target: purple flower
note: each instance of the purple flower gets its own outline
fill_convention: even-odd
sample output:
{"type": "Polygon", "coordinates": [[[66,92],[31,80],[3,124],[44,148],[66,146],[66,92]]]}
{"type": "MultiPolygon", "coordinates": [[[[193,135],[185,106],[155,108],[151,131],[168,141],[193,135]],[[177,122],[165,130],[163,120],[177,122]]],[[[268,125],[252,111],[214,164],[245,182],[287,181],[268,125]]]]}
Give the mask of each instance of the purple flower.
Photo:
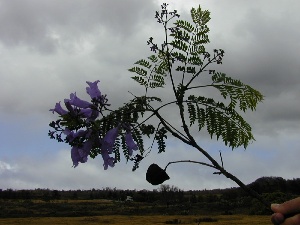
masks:
{"type": "Polygon", "coordinates": [[[57,113],[60,115],[64,115],[68,113],[68,111],[64,110],[61,106],[59,101],[58,104],[57,102],[54,109],[50,109],[49,111],[52,111],[53,115],[55,111],[57,113]]]}
{"type": "Polygon", "coordinates": [[[74,137],[74,132],[70,130],[67,128],[63,131],[64,132],[62,133],[66,135],[66,139],[70,142],[72,142],[74,139],[73,135],[74,137]]]}
{"type": "Polygon", "coordinates": [[[80,108],[89,108],[92,104],[86,101],[82,100],[76,96],[76,91],[75,93],[71,93],[70,96],[70,101],[69,99],[65,99],[65,103],[68,102],[72,105],[75,106],[79,107],[80,108]]]}
{"type": "Polygon", "coordinates": [[[68,99],[66,99],[64,100],[66,108],[68,109],[71,115],[71,116],[75,116],[76,114],[73,107],[72,106],[69,101],[71,100],[68,99]]]}
{"type": "Polygon", "coordinates": [[[99,89],[97,84],[99,84],[97,83],[101,81],[98,80],[94,82],[92,82],[86,81],[86,82],[89,86],[90,87],[86,87],[86,91],[90,96],[93,99],[100,99],[101,97],[101,93],[99,89]]]}
{"type": "Polygon", "coordinates": [[[72,158],[74,168],[78,166],[79,162],[84,163],[88,160],[86,159],[88,158],[84,159],[80,156],[79,149],[77,146],[73,146],[71,150],[71,160],[72,158]]]}
{"type": "Polygon", "coordinates": [[[102,151],[107,151],[109,155],[110,154],[111,154],[113,150],[113,146],[116,139],[118,135],[118,133],[119,125],[118,127],[110,129],[105,136],[102,141],[102,148],[101,146],[102,151]]]}
{"type": "Polygon", "coordinates": [[[101,154],[104,161],[103,167],[104,165],[104,170],[107,170],[108,168],[108,166],[113,167],[114,167],[114,163],[115,159],[109,155],[107,150],[103,150],[101,154]]]}
{"type": "Polygon", "coordinates": [[[86,109],[81,109],[79,113],[79,115],[81,115],[83,117],[88,119],[89,120],[94,120],[99,116],[99,112],[98,111],[93,109],[88,108],[86,109]]]}
{"type": "Polygon", "coordinates": [[[130,157],[131,156],[133,152],[133,150],[137,150],[138,148],[137,144],[134,142],[131,132],[126,132],[125,139],[129,152],[130,157]]]}
{"type": "Polygon", "coordinates": [[[111,129],[110,129],[102,140],[101,143],[102,144],[101,149],[101,154],[103,158],[104,162],[104,164],[103,165],[105,170],[107,170],[108,166],[113,167],[115,159],[108,154],[110,154],[114,151],[113,150],[114,143],[118,135],[119,126],[116,127],[111,129]]]}
{"type": "Polygon", "coordinates": [[[74,168],[78,166],[79,162],[83,163],[87,162],[88,156],[92,147],[92,141],[89,140],[85,142],[82,147],[74,146],[72,147],[71,152],[71,156],[73,163],[74,168]]]}
{"type": "Polygon", "coordinates": [[[79,137],[83,137],[84,135],[87,139],[90,136],[91,130],[78,130],[75,134],[74,131],[70,131],[67,127],[63,132],[65,134],[68,141],[71,142],[76,138],[79,137]]]}
{"type": "Polygon", "coordinates": [[[85,118],[90,118],[92,116],[93,110],[89,108],[85,108],[87,109],[82,109],[80,110],[79,115],[80,115],[85,118]]]}

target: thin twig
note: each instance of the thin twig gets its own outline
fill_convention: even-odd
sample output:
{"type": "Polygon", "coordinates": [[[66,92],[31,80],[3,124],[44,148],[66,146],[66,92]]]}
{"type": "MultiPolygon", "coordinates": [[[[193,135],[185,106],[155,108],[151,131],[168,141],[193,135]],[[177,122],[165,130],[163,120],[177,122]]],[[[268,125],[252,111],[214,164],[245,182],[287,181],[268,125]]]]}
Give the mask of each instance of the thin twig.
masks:
{"type": "Polygon", "coordinates": [[[216,167],[212,165],[202,162],[195,161],[191,160],[181,160],[177,161],[170,162],[166,165],[165,170],[165,172],[167,168],[170,164],[177,163],[186,162],[190,163],[194,163],[203,165],[214,168],[215,170],[216,168],[216,167]]]}

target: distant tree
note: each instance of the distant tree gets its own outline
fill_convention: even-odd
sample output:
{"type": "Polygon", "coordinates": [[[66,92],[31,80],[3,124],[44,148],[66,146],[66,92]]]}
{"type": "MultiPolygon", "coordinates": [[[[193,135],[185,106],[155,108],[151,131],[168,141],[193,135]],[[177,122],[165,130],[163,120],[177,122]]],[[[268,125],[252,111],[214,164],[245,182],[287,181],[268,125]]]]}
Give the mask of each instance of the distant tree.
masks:
{"type": "Polygon", "coordinates": [[[5,190],[1,192],[0,191],[1,197],[1,198],[6,199],[14,199],[16,195],[16,193],[11,189],[7,189],[5,190]]]}
{"type": "Polygon", "coordinates": [[[29,190],[21,190],[21,194],[20,198],[25,199],[31,199],[32,198],[31,193],[29,190]]]}
{"type": "Polygon", "coordinates": [[[300,180],[298,177],[297,179],[287,180],[286,183],[286,187],[287,191],[292,193],[297,194],[299,195],[300,193],[300,180]]]}
{"type": "Polygon", "coordinates": [[[57,190],[52,190],[52,199],[59,200],[61,197],[60,192],[57,190]]]}
{"type": "Polygon", "coordinates": [[[74,191],[76,192],[73,192],[72,197],[73,200],[77,200],[78,198],[78,192],[74,191]]]}
{"type": "Polygon", "coordinates": [[[193,193],[190,197],[190,202],[193,203],[197,203],[198,201],[198,200],[197,196],[193,193]]]}
{"type": "Polygon", "coordinates": [[[209,194],[205,196],[205,201],[209,203],[215,202],[219,200],[219,197],[215,194],[209,194]]]}
{"type": "Polygon", "coordinates": [[[51,199],[50,190],[45,190],[43,191],[42,200],[46,202],[50,202],[51,199]]]}
{"type": "Polygon", "coordinates": [[[158,189],[158,190],[161,194],[161,198],[164,203],[165,203],[168,208],[170,204],[176,202],[180,197],[181,199],[181,190],[177,187],[173,185],[171,186],[166,184],[162,184],[158,189]]]}

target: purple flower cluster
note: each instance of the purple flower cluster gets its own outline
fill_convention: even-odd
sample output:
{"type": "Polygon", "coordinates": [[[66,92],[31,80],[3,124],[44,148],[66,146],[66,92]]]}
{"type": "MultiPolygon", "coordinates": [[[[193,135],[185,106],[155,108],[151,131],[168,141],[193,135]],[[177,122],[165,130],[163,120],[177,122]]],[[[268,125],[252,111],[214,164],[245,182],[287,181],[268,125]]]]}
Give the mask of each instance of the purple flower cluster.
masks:
{"type": "Polygon", "coordinates": [[[103,164],[105,171],[109,166],[113,167],[114,165],[114,158],[109,155],[113,152],[113,147],[117,137],[120,129],[122,128],[120,127],[126,127],[126,132],[125,139],[129,154],[131,157],[133,153],[133,150],[137,150],[138,148],[137,144],[134,142],[130,129],[127,128],[127,126],[123,126],[119,125],[118,126],[109,130],[104,137],[101,142],[102,146],[101,147],[101,152],[104,162],[104,164],[103,164]]]}
{"type": "MultiPolygon", "coordinates": [[[[107,166],[113,167],[115,163],[115,158],[111,156],[115,142],[121,129],[125,129],[126,131],[125,138],[130,157],[133,153],[133,150],[137,150],[139,146],[134,142],[129,125],[119,125],[109,130],[101,140],[99,137],[99,132],[93,132],[91,128],[75,130],[68,127],[64,128],[62,132],[66,137],[66,141],[72,145],[71,156],[73,162],[73,166],[77,167],[79,163],[83,163],[87,162],[88,157],[93,147],[101,149],[101,154],[104,161],[103,165],[105,170],[109,167],[107,166]]],[[[84,119],[88,122],[92,122],[96,120],[100,113],[102,108],[106,105],[106,97],[102,95],[98,87],[99,80],[92,82],[85,82],[90,86],[86,87],[86,91],[92,99],[92,103],[88,102],[77,97],[76,92],[70,94],[70,99],[65,99],[64,102],[67,110],[63,109],[60,102],[56,103],[54,109],[50,109],[50,111],[55,112],[63,118],[67,114],[73,117],[84,119]]]]}
{"type": "MultiPolygon", "coordinates": [[[[88,120],[95,120],[99,115],[99,111],[96,110],[97,106],[93,104],[81,99],[77,97],[76,92],[70,94],[70,99],[65,99],[64,102],[66,107],[69,111],[64,110],[61,106],[60,102],[56,104],[54,109],[50,109],[50,111],[58,113],[60,115],[64,115],[68,113],[70,113],[74,115],[76,114],[88,120]]],[[[104,104],[104,96],[102,96],[97,84],[100,81],[98,80],[94,82],[91,82],[87,81],[88,86],[89,85],[86,89],[87,92],[94,101],[100,103],[100,104],[104,104]]]]}

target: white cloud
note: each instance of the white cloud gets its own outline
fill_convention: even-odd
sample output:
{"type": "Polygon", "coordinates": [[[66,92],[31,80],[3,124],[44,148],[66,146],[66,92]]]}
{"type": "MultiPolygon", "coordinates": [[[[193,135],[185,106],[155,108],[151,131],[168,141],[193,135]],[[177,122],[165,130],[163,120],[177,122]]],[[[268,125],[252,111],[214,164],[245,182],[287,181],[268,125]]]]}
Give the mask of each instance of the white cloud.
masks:
{"type": "Polygon", "coordinates": [[[8,163],[4,162],[5,161],[0,161],[0,174],[14,172],[18,171],[17,170],[17,166],[13,166],[8,163]]]}
{"type": "MultiPolygon", "coordinates": [[[[16,165],[9,162],[0,162],[0,179],[5,181],[0,188],[30,189],[39,188],[62,189],[85,189],[111,187],[115,187],[119,189],[147,189],[151,190],[158,187],[150,185],[145,179],[145,174],[149,165],[155,163],[164,169],[169,161],[188,160],[192,160],[209,163],[197,150],[188,147],[184,144],[171,139],[168,145],[165,153],[157,154],[157,150],[154,148],[149,156],[143,160],[138,170],[134,172],[131,171],[133,165],[130,161],[126,164],[124,160],[116,165],[114,168],[103,169],[103,161],[101,156],[96,157],[96,159],[89,159],[87,163],[81,164],[77,167],[73,169],[69,149],[63,149],[59,151],[47,152],[42,154],[38,157],[34,157],[30,155],[19,154],[16,165]]],[[[289,179],[298,177],[297,167],[299,167],[298,161],[293,159],[299,158],[299,148],[300,144],[296,134],[274,142],[274,146],[268,143],[273,140],[271,137],[259,138],[258,142],[249,147],[246,151],[239,149],[232,151],[230,149],[224,148],[222,144],[216,144],[212,142],[202,141],[203,148],[209,153],[220,163],[219,150],[221,150],[225,169],[247,184],[262,176],[279,176],[289,179]]],[[[179,163],[169,165],[167,172],[171,179],[164,183],[173,185],[186,190],[225,188],[237,186],[234,182],[226,178],[222,175],[214,175],[215,170],[198,164],[188,163],[179,163]]]]}

